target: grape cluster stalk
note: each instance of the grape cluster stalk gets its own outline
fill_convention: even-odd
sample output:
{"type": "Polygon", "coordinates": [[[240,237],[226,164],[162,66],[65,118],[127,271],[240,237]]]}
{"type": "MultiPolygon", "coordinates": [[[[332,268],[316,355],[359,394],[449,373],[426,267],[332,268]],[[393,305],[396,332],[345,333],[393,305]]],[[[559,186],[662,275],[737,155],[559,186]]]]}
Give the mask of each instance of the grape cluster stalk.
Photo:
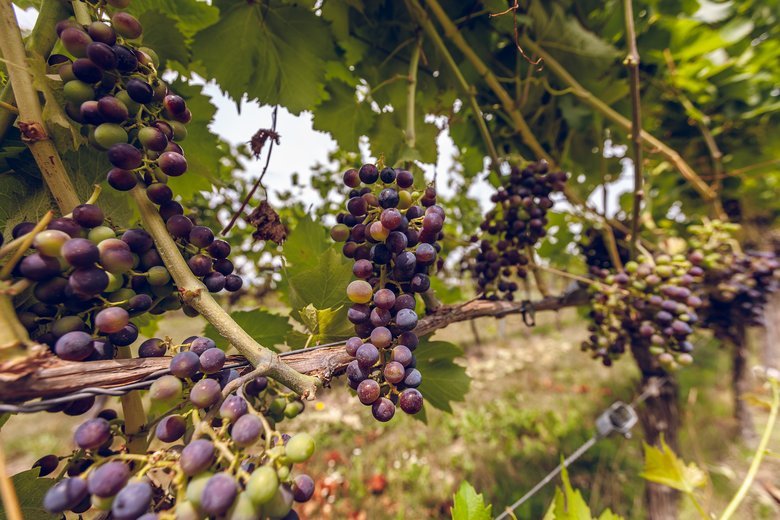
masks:
{"type": "Polygon", "coordinates": [[[538,161],[523,168],[513,167],[509,175],[502,177],[502,184],[490,199],[495,205],[485,216],[480,226],[480,233],[472,236],[470,240],[479,246],[471,252],[471,257],[465,259],[463,269],[471,272],[481,296],[490,300],[514,300],[514,294],[519,288],[516,279],[526,279],[528,272],[528,266],[531,261],[529,251],[546,235],[547,213],[554,205],[551,195],[563,191],[567,176],[563,171],[551,172],[547,161],[538,161]]]}
{"type": "Polygon", "coordinates": [[[589,330],[590,335],[582,345],[582,350],[590,352],[595,359],[599,359],[608,367],[629,348],[647,348],[666,369],[675,369],[682,365],[691,365],[694,346],[690,340],[694,325],[699,321],[697,310],[702,306],[702,300],[695,292],[696,284],[701,280],[702,270],[693,264],[683,255],[673,255],[660,254],[653,257],[647,255],[639,256],[636,261],[626,262],[624,271],[613,272],[602,271],[591,286],[592,293],[589,330]]]}
{"type": "MultiPolygon", "coordinates": [[[[305,407],[296,395],[263,376],[245,377],[242,385],[223,399],[225,387],[240,376],[235,369],[225,369],[225,355],[209,337],[193,336],[174,346],[170,339],[151,338],[140,345],[142,354],[158,356],[175,352],[170,362],[170,374],[157,379],[149,390],[152,413],[158,417],[148,425],[152,449],[145,454],[126,454],[123,422],[112,409],[102,410],[96,417],[85,421],[75,430],[74,439],[77,449],[63,461],[65,476],[45,494],[43,507],[52,514],[108,511],[117,520],[184,518],[276,519],[293,520],[299,518],[292,506],[312,499],[315,489],[315,481],[304,473],[293,474],[294,465],[308,461],[315,449],[315,440],[307,433],[288,434],[279,432],[276,425],[300,414],[305,407]]],[[[58,456],[48,455],[35,462],[42,476],[53,473],[62,463],[58,456]]]]}
{"type": "Polygon", "coordinates": [[[342,250],[346,257],[354,260],[353,273],[357,279],[348,284],[347,295],[352,304],[348,312],[348,319],[354,324],[355,336],[347,340],[346,351],[356,358],[346,367],[349,385],[355,390],[361,403],[372,408],[372,415],[383,423],[393,418],[397,405],[407,414],[417,414],[423,407],[423,397],[418,388],[423,381],[413,353],[420,341],[414,331],[418,322],[416,295],[430,290],[430,270],[437,265],[445,213],[436,203],[436,190],[432,185],[415,191],[413,174],[407,170],[364,164],[358,169],[348,169],[343,176],[344,183],[350,190],[345,212],[337,215],[337,223],[331,230],[332,239],[344,243],[342,250]]]}

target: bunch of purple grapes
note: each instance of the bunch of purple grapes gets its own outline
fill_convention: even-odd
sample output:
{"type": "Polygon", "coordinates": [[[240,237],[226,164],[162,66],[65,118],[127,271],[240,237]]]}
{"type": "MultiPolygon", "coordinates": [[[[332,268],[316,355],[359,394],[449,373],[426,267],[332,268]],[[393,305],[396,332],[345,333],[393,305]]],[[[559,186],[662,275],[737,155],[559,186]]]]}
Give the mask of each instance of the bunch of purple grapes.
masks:
{"type": "Polygon", "coordinates": [[[601,360],[608,367],[630,347],[647,348],[666,369],[675,369],[682,365],[689,365],[693,362],[692,352],[694,347],[690,340],[693,328],[699,319],[696,311],[702,304],[702,300],[693,292],[703,272],[681,255],[671,256],[663,254],[653,258],[639,257],[636,262],[627,262],[623,272],[609,273],[599,279],[591,286],[593,294],[589,328],[590,336],[582,345],[582,350],[591,352],[594,358],[601,360]]]}
{"type": "Polygon", "coordinates": [[[355,390],[361,403],[372,407],[373,416],[381,422],[389,421],[394,415],[397,404],[405,413],[414,414],[422,410],[423,398],[417,387],[422,383],[413,352],[419,343],[414,331],[418,321],[416,294],[423,293],[430,288],[430,270],[437,262],[445,215],[443,209],[436,204],[436,190],[430,185],[420,192],[413,189],[414,178],[409,171],[387,167],[380,170],[374,164],[365,164],[359,170],[351,169],[345,172],[343,177],[345,185],[350,188],[347,211],[337,216],[338,223],[330,232],[334,240],[344,243],[343,252],[346,257],[354,259],[353,274],[358,278],[347,286],[347,296],[353,304],[348,312],[348,318],[354,324],[356,335],[346,342],[347,353],[357,358],[346,367],[349,384],[355,390]]]}
{"type": "MultiPolygon", "coordinates": [[[[86,420],[75,432],[74,440],[79,449],[68,461],[66,477],[54,485],[45,496],[44,506],[49,512],[57,514],[67,511],[82,513],[90,509],[110,511],[114,519],[156,519],[162,514],[171,514],[179,518],[225,517],[239,519],[271,518],[292,520],[298,518],[292,505],[312,499],[315,486],[313,479],[305,474],[292,475],[293,465],[307,461],[316,449],[314,439],[304,432],[292,436],[277,432],[275,423],[299,414],[303,405],[273,382],[261,376],[252,379],[223,400],[223,389],[239,375],[234,369],[224,369],[226,356],[210,338],[194,336],[176,346],[155,337],[141,344],[141,355],[161,356],[169,350],[180,350],[170,361],[170,374],[155,380],[149,391],[153,409],[168,410],[152,425],[156,442],[151,452],[143,456],[128,455],[116,438],[121,436],[121,422],[114,413],[101,412],[97,418],[86,420]],[[170,476],[160,478],[156,470],[170,476]]],[[[41,476],[52,473],[59,464],[59,457],[49,455],[37,461],[41,476]]]]}
{"type": "Polygon", "coordinates": [[[546,160],[530,164],[522,169],[513,166],[510,175],[502,177],[503,184],[490,199],[496,205],[485,216],[480,228],[482,237],[473,235],[471,241],[480,243],[467,265],[476,282],[479,294],[491,300],[505,299],[511,302],[519,287],[514,278],[527,278],[529,259],[526,248],[531,248],[546,235],[547,213],[553,206],[552,193],[563,191],[567,176],[564,171],[550,172],[546,160]]]}
{"type": "MultiPolygon", "coordinates": [[[[146,313],[158,314],[181,308],[181,301],[150,235],[141,228],[133,228],[119,232],[105,222],[102,210],[95,204],[83,204],[76,207],[70,216],[54,219],[32,238],[32,248],[11,271],[16,282],[24,280],[31,285],[30,297],[20,301],[17,311],[18,319],[36,341],[49,345],[56,355],[67,361],[88,361],[113,358],[117,347],[128,347],[138,339],[138,329],[131,319],[146,313]]],[[[12,234],[16,239],[30,234],[36,224],[25,222],[14,227],[12,234]]]]}
{"type": "Polygon", "coordinates": [[[774,252],[743,252],[737,247],[734,236],[740,229],[737,224],[714,220],[698,225],[688,227],[690,248],[688,259],[702,270],[703,280],[697,292],[704,302],[702,310],[702,326],[711,329],[719,338],[739,340],[740,330],[746,326],[759,326],[763,324],[764,309],[769,297],[780,288],[780,262],[774,252]]]}
{"type": "Polygon", "coordinates": [[[169,232],[177,241],[193,273],[201,279],[210,292],[237,291],[244,284],[228,257],[231,249],[227,242],[215,239],[213,231],[208,227],[195,225],[192,218],[185,216],[183,206],[174,199],[174,194],[167,182],[169,177],[183,176],[188,167],[180,142],[185,139],[192,114],[183,98],[170,92],[158,73],[159,61],[153,49],[137,45],[143,31],[140,23],[132,15],[115,9],[128,6],[129,2],[114,1],[92,9],[94,21],[85,27],[70,19],[57,23],[57,32],[64,47],[70,55],[59,66],[58,71],[63,83],[66,113],[83,128],[94,148],[105,151],[113,167],[107,174],[107,183],[117,190],[127,191],[143,185],[150,201],[157,205],[169,232]]]}
{"type": "Polygon", "coordinates": [[[630,260],[630,251],[626,244],[627,234],[619,229],[614,228],[604,231],[592,227],[588,227],[582,234],[582,238],[577,245],[580,250],[589,269],[590,274],[597,277],[607,276],[610,270],[614,270],[615,268],[603,232],[612,233],[618,254],[622,264],[624,264],[630,260]]]}

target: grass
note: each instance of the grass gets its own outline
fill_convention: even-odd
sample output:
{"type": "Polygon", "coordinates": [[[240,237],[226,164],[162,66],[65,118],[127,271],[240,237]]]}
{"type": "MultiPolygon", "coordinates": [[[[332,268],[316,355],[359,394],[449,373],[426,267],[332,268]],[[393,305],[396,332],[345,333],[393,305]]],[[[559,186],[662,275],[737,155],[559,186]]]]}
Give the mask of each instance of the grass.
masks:
{"type": "MultiPolygon", "coordinates": [[[[464,403],[456,403],[452,415],[427,409],[428,425],[402,414],[388,424],[377,424],[340,381],[309,405],[305,414],[283,426],[291,431],[308,430],[318,437],[318,454],[302,469],[316,478],[318,490],[314,500],[298,508],[305,519],[407,519],[448,518],[452,495],[463,479],[470,481],[499,510],[513,502],[591,435],[595,417],[615,400],[631,401],[639,377],[630,359],[624,359],[608,370],[578,351],[586,330],[575,313],[569,310],[558,315],[539,315],[537,328],[527,329],[519,317],[508,317],[501,322],[485,318],[474,323],[481,340],[477,345],[470,324],[460,323],[438,332],[435,338],[457,342],[466,348],[465,364],[473,383],[464,403]]],[[[721,511],[741,481],[753,452],[733,440],[728,352],[703,344],[695,365],[680,373],[680,395],[685,407],[681,437],[681,457],[708,470],[712,483],[701,494],[705,507],[714,512],[721,511]]],[[[612,437],[601,441],[569,469],[572,483],[582,490],[594,513],[608,507],[627,518],[644,518],[643,497],[641,433],[637,427],[633,438],[612,437]]],[[[80,419],[55,415],[14,416],[0,432],[12,473],[27,469],[36,458],[48,452],[63,454],[70,449],[72,432],[80,419]]],[[[755,485],[739,518],[777,518],[780,510],[755,485]]],[[[517,512],[518,518],[541,518],[554,493],[554,481],[517,512]]],[[[164,320],[162,333],[178,338],[199,332],[201,325],[195,320],[176,317],[164,320]]],[[[777,458],[767,460],[758,480],[780,474],[777,458]]],[[[696,518],[695,513],[684,500],[681,518],[696,518]]],[[[761,428],[766,414],[756,412],[757,429],[761,428]]],[[[776,452],[780,444],[780,431],[772,442],[776,452]]]]}

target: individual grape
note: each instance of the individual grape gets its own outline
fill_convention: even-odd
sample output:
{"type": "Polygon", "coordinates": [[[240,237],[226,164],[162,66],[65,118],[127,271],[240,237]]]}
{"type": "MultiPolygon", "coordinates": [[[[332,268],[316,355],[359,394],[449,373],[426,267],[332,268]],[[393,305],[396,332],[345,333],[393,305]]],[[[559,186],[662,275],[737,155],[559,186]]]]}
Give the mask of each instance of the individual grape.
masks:
{"type": "Polygon", "coordinates": [[[198,439],[192,441],[182,449],[179,465],[186,476],[192,476],[202,472],[209,468],[213,462],[215,457],[215,448],[212,442],[204,439],[198,439]]]}
{"type": "MultiPolygon", "coordinates": [[[[117,64],[116,68],[121,72],[126,73],[134,72],[138,67],[138,60],[134,52],[130,49],[124,46],[118,45],[114,45],[113,48],[117,58],[117,64]]],[[[129,94],[127,98],[130,98],[129,94]]]]}
{"type": "Polygon", "coordinates": [[[33,253],[22,260],[19,265],[19,271],[22,276],[33,281],[45,281],[59,274],[61,269],[59,261],[55,258],[42,255],[38,253],[33,253]]]}
{"type": "Polygon", "coordinates": [[[394,208],[390,208],[382,211],[380,215],[380,221],[382,225],[387,229],[391,231],[397,229],[402,223],[402,216],[398,210],[394,208]]]}
{"type": "Polygon", "coordinates": [[[431,284],[430,279],[427,275],[420,273],[413,276],[410,282],[410,291],[416,293],[421,293],[425,292],[429,289],[431,284]]]}
{"type": "Polygon", "coordinates": [[[292,488],[293,497],[296,502],[306,502],[310,500],[314,494],[315,486],[314,480],[310,476],[303,474],[294,477],[292,488]]]}
{"type": "Polygon", "coordinates": [[[268,379],[264,376],[257,376],[248,383],[245,387],[245,391],[246,395],[256,397],[267,388],[268,384],[268,379]]]}
{"type": "MultiPolygon", "coordinates": [[[[93,99],[95,94],[93,88],[88,84],[78,80],[71,80],[64,84],[63,89],[63,95],[65,99],[77,107],[79,107],[84,103],[93,99]]],[[[79,110],[78,117],[81,117],[79,110]]]]}
{"type": "Polygon", "coordinates": [[[373,291],[371,285],[365,281],[359,280],[355,280],[350,283],[347,288],[347,295],[350,300],[355,303],[364,304],[368,303],[372,299],[373,291]]]}
{"type": "Polygon", "coordinates": [[[108,307],[98,312],[95,317],[94,322],[96,329],[105,334],[109,334],[118,332],[128,325],[129,319],[129,315],[126,310],[120,307],[108,307]]]}
{"type": "Polygon", "coordinates": [[[140,151],[132,145],[125,143],[120,143],[112,146],[108,149],[108,158],[113,166],[126,170],[131,170],[140,167],[143,159],[140,151]]]}
{"type": "Polygon", "coordinates": [[[146,187],[146,194],[150,201],[155,204],[160,205],[173,199],[173,190],[166,184],[157,182],[146,187]]]}
{"type": "Polygon", "coordinates": [[[194,226],[190,232],[189,241],[198,248],[205,248],[214,242],[214,234],[210,228],[203,226],[194,226]]]}
{"type": "Polygon", "coordinates": [[[61,254],[65,260],[69,264],[74,267],[88,267],[92,266],[99,261],[100,256],[100,252],[97,246],[90,240],[83,238],[72,238],[64,243],[61,248],[61,254]]]}
{"type": "Polygon", "coordinates": [[[129,39],[135,39],[140,37],[143,31],[141,25],[137,19],[131,15],[125,12],[116,12],[111,18],[112,26],[117,33],[122,36],[129,39]]]}
{"type": "Polygon", "coordinates": [[[176,177],[181,175],[187,171],[187,162],[184,156],[175,152],[166,151],[162,153],[158,160],[158,164],[163,173],[172,177],[176,177]]]}
{"type": "Polygon", "coordinates": [[[116,43],[116,32],[108,25],[99,21],[94,21],[87,27],[87,32],[93,41],[102,43],[111,46],[116,43]]]}
{"type": "Polygon", "coordinates": [[[311,457],[316,447],[314,439],[308,433],[302,432],[291,437],[287,442],[285,446],[285,454],[289,460],[295,463],[305,462],[307,460],[311,457]]]}
{"type": "Polygon", "coordinates": [[[119,520],[134,520],[140,517],[143,513],[147,511],[151,503],[153,492],[152,488],[148,482],[144,481],[138,481],[130,483],[126,486],[117,494],[112,503],[111,512],[114,519],[119,520]]]}
{"type": "Polygon", "coordinates": [[[372,379],[365,379],[358,384],[357,389],[357,394],[361,403],[365,405],[370,405],[376,401],[380,396],[381,388],[378,382],[372,379]]]}
{"type": "Polygon", "coordinates": [[[216,343],[212,339],[205,337],[195,337],[191,338],[190,345],[190,351],[193,352],[199,356],[208,350],[216,348],[216,343]]]}
{"type": "Polygon", "coordinates": [[[109,281],[108,275],[103,270],[92,267],[83,267],[74,270],[68,280],[69,287],[78,295],[89,296],[94,296],[105,290],[108,285],[109,281]]]}
{"type": "Polygon", "coordinates": [[[89,496],[86,480],[79,478],[65,478],[55,484],[45,493],[43,504],[44,509],[52,514],[60,514],[77,506],[85,498],[89,496]]]}
{"type": "Polygon", "coordinates": [[[393,338],[391,331],[387,328],[383,326],[376,326],[372,331],[370,335],[370,340],[373,345],[380,349],[386,348],[391,345],[393,338]]]}
{"type": "Polygon", "coordinates": [[[372,184],[378,180],[379,176],[379,172],[376,166],[371,164],[364,164],[360,169],[358,173],[359,178],[363,183],[368,184],[372,184]]]}
{"type": "Polygon", "coordinates": [[[402,344],[400,344],[393,348],[392,359],[400,364],[405,367],[412,363],[413,357],[412,351],[406,346],[402,344]]]}
{"type": "Polygon", "coordinates": [[[207,251],[212,257],[216,259],[220,259],[228,257],[230,253],[231,249],[230,245],[226,242],[222,240],[216,239],[208,246],[207,251]]]}
{"type": "Polygon", "coordinates": [[[423,398],[421,393],[416,388],[408,388],[403,390],[399,396],[399,405],[403,411],[409,414],[416,414],[422,409],[423,403],[423,398]]]}
{"type": "Polygon", "coordinates": [[[38,477],[43,477],[52,473],[56,470],[59,465],[59,458],[55,455],[50,454],[40,458],[33,463],[32,468],[39,468],[39,472],[38,477]]]}
{"type": "Polygon", "coordinates": [[[386,381],[392,384],[398,384],[404,379],[405,375],[405,370],[403,365],[399,362],[395,361],[391,361],[385,365],[383,372],[384,377],[386,381]]]}
{"type": "Polygon", "coordinates": [[[55,352],[58,357],[67,361],[82,361],[89,357],[94,351],[92,343],[92,339],[90,335],[84,332],[78,331],[73,331],[65,334],[56,341],[55,348],[55,352]]]}
{"type": "Polygon", "coordinates": [[[166,95],[163,101],[164,108],[172,115],[178,115],[184,113],[187,108],[185,100],[181,96],[170,94],[166,95]]]}
{"type": "Polygon", "coordinates": [[[227,512],[235,500],[238,493],[238,486],[234,478],[225,473],[217,473],[209,479],[204,488],[200,503],[202,510],[209,515],[218,516],[222,515],[227,512]]]}
{"type": "Polygon", "coordinates": [[[134,188],[137,184],[137,176],[131,171],[118,168],[112,168],[107,175],[107,183],[113,188],[119,191],[128,191],[134,188]]]}
{"type": "Polygon", "coordinates": [[[74,74],[81,79],[88,82],[93,83],[100,80],[102,76],[102,70],[112,70],[116,68],[117,64],[117,56],[111,45],[101,42],[93,42],[86,46],[86,54],[88,59],[94,66],[99,74],[96,79],[90,81],[79,76],[75,66],[77,61],[84,60],[82,57],[74,62],[74,74]]]}
{"type": "Polygon", "coordinates": [[[198,355],[190,351],[187,351],[176,354],[171,360],[170,367],[172,374],[180,378],[191,378],[199,371],[200,364],[198,355]]]}
{"type": "Polygon", "coordinates": [[[226,276],[230,274],[234,271],[234,266],[232,262],[228,259],[217,259],[219,260],[214,260],[213,264],[213,268],[218,272],[226,276]]]}
{"type": "Polygon", "coordinates": [[[248,413],[248,406],[246,400],[239,396],[235,395],[231,395],[224,400],[219,410],[220,417],[228,419],[231,422],[235,423],[237,419],[248,413]]]}
{"type": "Polygon", "coordinates": [[[130,477],[130,469],[127,464],[119,461],[109,461],[93,470],[89,475],[87,481],[88,490],[92,494],[102,498],[112,497],[118,493],[126,484],[130,477]]]}
{"type": "Polygon", "coordinates": [[[143,294],[139,294],[134,296],[133,296],[128,300],[127,307],[129,313],[134,316],[149,310],[153,304],[153,300],[149,295],[143,294]]]}
{"type": "Polygon", "coordinates": [[[421,373],[416,368],[406,369],[404,380],[403,383],[406,387],[415,388],[421,384],[422,380],[421,373]]]}
{"type": "Polygon", "coordinates": [[[363,343],[362,339],[358,337],[351,337],[346,341],[345,348],[347,354],[354,357],[356,354],[357,350],[363,343]]]}
{"type": "Polygon", "coordinates": [[[358,348],[356,352],[356,358],[359,365],[364,369],[368,369],[375,365],[379,360],[379,352],[376,346],[370,343],[365,343],[358,348]]]}
{"type": "Polygon", "coordinates": [[[175,238],[187,238],[193,226],[192,221],[188,218],[182,215],[172,215],[166,222],[166,226],[169,232],[175,238]]]}
{"type": "Polygon", "coordinates": [[[93,228],[88,233],[87,237],[92,243],[98,244],[104,240],[111,238],[115,238],[116,234],[114,230],[110,227],[101,225],[93,228]]]}
{"type": "Polygon", "coordinates": [[[162,419],[158,424],[155,431],[156,437],[163,442],[169,443],[174,442],[182,437],[186,430],[186,422],[184,418],[179,415],[170,415],[162,419]]]}
{"type": "Polygon", "coordinates": [[[395,405],[387,398],[382,397],[373,403],[372,408],[372,413],[375,419],[381,422],[387,422],[392,419],[395,413],[395,405]]]}
{"type": "Polygon", "coordinates": [[[116,346],[128,346],[135,342],[139,334],[138,329],[133,323],[128,323],[128,325],[124,326],[120,331],[109,334],[108,338],[111,343],[116,346]]]}
{"type": "Polygon", "coordinates": [[[414,178],[412,173],[408,171],[404,170],[397,170],[396,173],[396,181],[397,185],[401,188],[408,188],[412,186],[414,182],[414,178]]]}
{"type": "Polygon", "coordinates": [[[70,239],[70,235],[58,230],[45,230],[35,235],[32,245],[40,254],[49,257],[59,257],[62,245],[70,239]]]}
{"type": "Polygon", "coordinates": [[[149,284],[153,287],[160,287],[165,286],[171,281],[171,277],[169,271],[165,267],[161,266],[151,266],[147,272],[147,280],[149,284]]]}
{"type": "Polygon", "coordinates": [[[98,248],[100,252],[100,265],[107,271],[116,275],[127,272],[133,268],[135,260],[126,243],[121,240],[114,238],[110,238],[99,243],[98,248]]]}
{"type": "Polygon", "coordinates": [[[168,140],[164,133],[157,128],[153,127],[143,127],[138,132],[138,138],[140,143],[148,150],[159,152],[163,152],[168,147],[168,140]]]}
{"type": "Polygon", "coordinates": [[[261,466],[252,473],[246,484],[246,492],[249,498],[256,506],[260,506],[269,502],[277,492],[279,485],[279,479],[276,471],[268,466],[261,466]]]}
{"type": "Polygon", "coordinates": [[[364,198],[360,197],[352,197],[347,203],[347,209],[351,215],[356,217],[360,217],[366,214],[368,209],[368,206],[364,198]]]}
{"type": "Polygon", "coordinates": [[[239,276],[234,274],[226,275],[225,282],[225,289],[231,292],[235,292],[241,289],[243,282],[242,278],[239,276]]]}
{"type": "Polygon", "coordinates": [[[189,398],[195,407],[200,408],[207,408],[217,403],[221,397],[221,391],[219,383],[215,380],[211,379],[202,379],[196,383],[191,390],[189,398]]]}
{"type": "Polygon", "coordinates": [[[86,449],[96,449],[110,440],[111,436],[110,426],[109,422],[101,418],[94,418],[86,421],[77,428],[74,434],[74,441],[79,448],[86,449]]]}
{"type": "Polygon", "coordinates": [[[208,256],[201,254],[196,254],[189,258],[187,262],[190,269],[196,276],[201,277],[206,275],[211,272],[212,266],[212,260],[208,256]]]}
{"type": "Polygon", "coordinates": [[[92,38],[84,31],[80,28],[72,27],[67,27],[59,35],[64,47],[69,53],[78,58],[84,58],[87,54],[87,46],[93,42],[92,38]]]}
{"type": "Polygon", "coordinates": [[[14,226],[12,230],[12,238],[15,239],[27,234],[31,232],[35,226],[35,224],[31,222],[22,222],[14,226]]]}
{"type": "Polygon", "coordinates": [[[150,387],[149,392],[150,399],[157,401],[169,401],[177,399],[181,396],[183,387],[180,379],[172,375],[164,375],[154,381],[150,387]]]}
{"type": "Polygon", "coordinates": [[[226,360],[226,356],[224,352],[216,347],[205,351],[199,356],[200,370],[205,374],[212,374],[217,372],[222,369],[226,360]]]}
{"type": "Polygon", "coordinates": [[[373,274],[373,267],[372,263],[368,260],[357,260],[353,266],[353,274],[357,277],[362,279],[366,279],[370,278],[373,274]]]}
{"type": "Polygon", "coordinates": [[[264,513],[269,515],[272,518],[277,518],[284,519],[291,511],[293,503],[293,496],[289,486],[284,484],[278,486],[277,491],[271,499],[263,508],[264,513]]]}
{"type": "Polygon", "coordinates": [[[75,238],[84,237],[83,228],[76,223],[73,219],[66,217],[61,217],[52,220],[47,227],[47,229],[54,230],[60,230],[75,238]]]}
{"type": "Polygon", "coordinates": [[[86,325],[81,317],[75,316],[63,316],[52,323],[51,332],[58,338],[70,332],[78,331],[85,332],[87,329],[86,325]]]}
{"type": "Polygon", "coordinates": [[[210,292],[215,293],[219,292],[225,288],[226,282],[226,277],[222,273],[216,272],[212,272],[203,277],[203,282],[206,287],[210,292]]]}
{"type": "Polygon", "coordinates": [[[255,443],[260,437],[263,427],[261,420],[257,416],[250,414],[245,414],[237,419],[231,430],[231,437],[237,446],[248,447],[255,443]]]}

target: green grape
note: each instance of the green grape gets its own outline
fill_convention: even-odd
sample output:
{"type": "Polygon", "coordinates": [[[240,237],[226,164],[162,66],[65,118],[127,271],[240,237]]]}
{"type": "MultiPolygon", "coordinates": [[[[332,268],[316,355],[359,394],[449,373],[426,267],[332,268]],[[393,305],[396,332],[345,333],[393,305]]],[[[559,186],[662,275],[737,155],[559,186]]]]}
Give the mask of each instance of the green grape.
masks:
{"type": "Polygon", "coordinates": [[[354,303],[365,304],[369,303],[371,301],[373,294],[372,286],[368,282],[361,280],[355,280],[348,285],[346,290],[348,298],[354,303]]]}
{"type": "Polygon", "coordinates": [[[41,254],[52,257],[59,257],[62,245],[71,238],[67,233],[59,230],[46,230],[37,234],[33,241],[33,245],[41,254]]]}
{"type": "Polygon", "coordinates": [[[213,473],[206,471],[192,478],[186,488],[186,497],[188,502],[197,508],[199,508],[202,494],[207,482],[213,475],[213,473]]]}
{"type": "Polygon", "coordinates": [[[227,515],[227,520],[255,520],[260,517],[260,514],[258,508],[250,499],[247,492],[241,492],[238,496],[233,506],[227,515]]]}
{"type": "Polygon", "coordinates": [[[97,244],[105,240],[112,238],[116,238],[116,234],[113,229],[107,226],[99,226],[90,230],[88,234],[88,239],[97,244]]]}
{"type": "Polygon", "coordinates": [[[142,105],[133,100],[125,90],[121,90],[114,96],[119,100],[126,106],[131,117],[136,115],[142,105]]]}
{"type": "Polygon", "coordinates": [[[167,121],[171,126],[173,130],[173,137],[175,141],[179,142],[184,140],[187,136],[188,132],[185,126],[181,123],[177,121],[167,121]]]}
{"type": "Polygon", "coordinates": [[[107,149],[115,144],[128,142],[128,137],[127,133],[120,125],[113,123],[103,123],[96,127],[94,133],[94,140],[103,148],[107,149]]]}
{"type": "Polygon", "coordinates": [[[268,466],[261,466],[252,473],[246,485],[246,493],[250,500],[257,506],[262,505],[270,501],[276,493],[279,483],[278,477],[276,471],[272,468],[268,466]]]}
{"type": "Polygon", "coordinates": [[[297,434],[290,438],[285,447],[286,456],[293,462],[299,463],[308,460],[314,452],[315,448],[315,442],[312,436],[307,433],[303,432],[297,434]]]}
{"type": "Polygon", "coordinates": [[[107,271],[109,281],[108,285],[104,291],[110,293],[114,292],[122,288],[124,284],[124,277],[120,274],[115,274],[107,271]]]}
{"type": "Polygon", "coordinates": [[[192,502],[188,501],[182,501],[176,503],[175,508],[175,520],[200,520],[205,517],[199,512],[197,508],[192,502]]]}
{"type": "Polygon", "coordinates": [[[81,105],[81,103],[94,99],[95,94],[93,88],[88,84],[78,80],[66,82],[63,88],[63,94],[66,100],[71,102],[77,105],[81,105]]]}
{"type": "Polygon", "coordinates": [[[168,271],[165,267],[161,266],[153,266],[148,270],[147,275],[148,275],[147,279],[150,285],[155,286],[163,286],[167,284],[171,279],[170,275],[168,271]]]}
{"type": "Polygon", "coordinates": [[[302,402],[298,400],[287,403],[283,412],[285,417],[289,418],[293,418],[300,414],[304,410],[304,406],[302,402]]]}
{"type": "Polygon", "coordinates": [[[264,514],[272,518],[283,518],[292,509],[293,499],[292,491],[286,485],[280,485],[271,500],[263,506],[263,510],[264,514]]]}

